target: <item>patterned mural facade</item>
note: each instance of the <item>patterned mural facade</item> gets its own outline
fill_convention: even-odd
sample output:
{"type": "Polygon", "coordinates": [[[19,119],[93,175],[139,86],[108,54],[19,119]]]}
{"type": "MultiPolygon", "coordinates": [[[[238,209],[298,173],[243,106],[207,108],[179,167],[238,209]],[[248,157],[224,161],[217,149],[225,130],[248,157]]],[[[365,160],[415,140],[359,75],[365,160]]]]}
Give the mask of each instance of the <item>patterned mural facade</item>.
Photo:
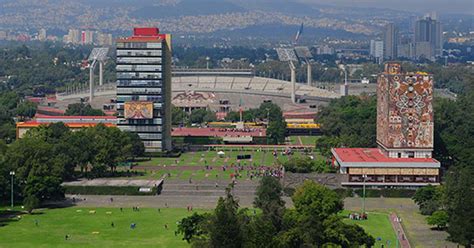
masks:
{"type": "Polygon", "coordinates": [[[422,72],[412,73],[403,73],[399,63],[387,63],[385,66],[385,72],[379,75],[377,93],[378,98],[377,115],[377,142],[387,148],[424,148],[428,149],[433,148],[433,142],[434,130],[432,101],[433,97],[433,76],[422,72]]]}

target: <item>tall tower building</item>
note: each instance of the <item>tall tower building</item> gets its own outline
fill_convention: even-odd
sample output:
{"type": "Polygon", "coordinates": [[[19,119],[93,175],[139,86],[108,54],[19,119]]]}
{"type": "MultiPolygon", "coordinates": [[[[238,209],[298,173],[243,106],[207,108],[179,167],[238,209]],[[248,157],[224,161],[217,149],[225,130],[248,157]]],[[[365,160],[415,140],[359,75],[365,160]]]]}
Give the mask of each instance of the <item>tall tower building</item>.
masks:
{"type": "Polygon", "coordinates": [[[116,40],[117,52],[117,59],[116,63],[117,77],[117,95],[118,127],[123,130],[137,133],[144,143],[147,152],[151,152],[171,150],[171,40],[171,34],[160,34],[158,28],[134,28],[133,36],[125,38],[120,38],[116,40]]]}
{"type": "Polygon", "coordinates": [[[378,64],[382,63],[384,55],[384,42],[379,40],[371,40],[370,43],[370,56],[372,56],[378,64]]]}
{"type": "Polygon", "coordinates": [[[433,105],[432,107],[433,91],[433,76],[425,73],[407,73],[403,72],[399,63],[386,63],[385,70],[378,78],[377,98],[377,142],[380,148],[388,157],[395,158],[431,158],[432,154],[434,138],[433,105]]]}
{"type": "Polygon", "coordinates": [[[399,33],[398,28],[394,23],[390,23],[385,26],[384,35],[384,55],[386,59],[396,59],[398,55],[397,54],[397,48],[399,41],[399,33]]]}
{"type": "Polygon", "coordinates": [[[418,51],[415,49],[416,57],[421,57],[423,56],[430,59],[435,56],[441,56],[443,48],[442,31],[442,26],[440,22],[432,18],[436,18],[436,15],[429,15],[420,20],[416,21],[415,25],[414,38],[415,47],[417,46],[417,43],[421,43],[424,48],[418,51]],[[425,48],[427,45],[425,44],[429,44],[430,50],[428,55],[425,48]]]}

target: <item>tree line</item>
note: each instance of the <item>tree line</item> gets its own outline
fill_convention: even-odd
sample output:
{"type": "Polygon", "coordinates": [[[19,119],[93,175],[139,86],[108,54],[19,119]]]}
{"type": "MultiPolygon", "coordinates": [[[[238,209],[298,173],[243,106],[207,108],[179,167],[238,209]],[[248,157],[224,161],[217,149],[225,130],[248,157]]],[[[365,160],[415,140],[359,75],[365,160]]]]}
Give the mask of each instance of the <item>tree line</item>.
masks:
{"type": "Polygon", "coordinates": [[[114,127],[107,127],[101,124],[94,127],[86,128],[73,132],[62,123],[54,123],[29,130],[22,139],[17,140],[7,147],[5,143],[0,143],[0,199],[6,201],[10,195],[9,190],[11,183],[9,172],[15,171],[14,182],[15,198],[22,199],[24,205],[29,212],[47,200],[58,200],[64,198],[64,192],[61,186],[62,181],[74,179],[79,176],[94,177],[99,177],[110,171],[115,171],[118,165],[144,153],[144,145],[136,134],[122,131],[114,127]],[[80,171],[79,175],[76,167],[80,171]]]}
{"type": "Polygon", "coordinates": [[[312,181],[307,181],[295,191],[292,197],[294,208],[287,209],[282,198],[282,187],[279,181],[273,177],[263,177],[257,189],[256,197],[253,204],[256,209],[252,211],[245,208],[239,208],[238,200],[231,194],[231,188],[226,189],[226,197],[220,197],[213,212],[201,214],[196,213],[181,220],[178,225],[178,231],[192,247],[293,247],[358,247],[362,246],[371,247],[375,244],[375,239],[364,231],[360,226],[345,223],[339,214],[343,209],[343,200],[333,191],[312,181]]]}

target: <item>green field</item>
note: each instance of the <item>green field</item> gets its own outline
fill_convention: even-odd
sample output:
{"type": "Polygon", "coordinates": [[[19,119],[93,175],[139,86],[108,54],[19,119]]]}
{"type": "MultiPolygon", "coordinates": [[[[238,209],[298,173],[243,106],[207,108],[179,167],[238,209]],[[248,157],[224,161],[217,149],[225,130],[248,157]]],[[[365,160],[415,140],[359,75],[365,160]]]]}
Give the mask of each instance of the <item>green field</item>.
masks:
{"type": "Polygon", "coordinates": [[[190,214],[186,209],[160,209],[159,213],[157,209],[142,209],[138,212],[134,212],[130,207],[122,210],[115,208],[64,208],[60,209],[45,210],[33,215],[23,215],[20,220],[7,221],[5,226],[0,227],[0,247],[188,247],[187,243],[174,234],[177,227],[176,222],[190,214]],[[131,223],[136,223],[136,229],[130,229],[131,223]],[[65,241],[65,235],[70,235],[69,239],[65,241]],[[90,210],[96,210],[95,214],[89,213],[90,210]],[[34,225],[36,219],[39,226],[34,225]],[[115,227],[110,226],[113,221],[115,227]],[[166,223],[169,229],[164,228],[166,223]]]}
{"type": "MultiPolygon", "coordinates": [[[[230,166],[232,164],[236,165],[238,164],[252,166],[272,166],[288,160],[290,156],[286,156],[279,154],[277,158],[274,157],[271,150],[264,152],[265,151],[251,150],[240,151],[234,150],[223,150],[226,155],[220,156],[216,153],[219,151],[208,151],[190,152],[182,153],[178,158],[162,157],[154,157],[149,160],[138,162],[138,165],[151,166],[207,166],[220,167],[224,165],[230,166]],[[251,160],[238,160],[236,156],[242,154],[248,154],[252,156],[251,160]]],[[[321,157],[317,152],[313,152],[308,155],[313,155],[317,158],[321,157]]],[[[295,152],[293,156],[303,156],[301,152],[295,152]]]]}
{"type": "MultiPolygon", "coordinates": [[[[0,247],[189,247],[186,242],[181,240],[181,236],[175,236],[176,222],[192,213],[184,209],[171,209],[167,208],[161,209],[142,209],[138,212],[134,212],[131,208],[124,208],[122,213],[119,208],[89,208],[71,207],[73,208],[51,209],[43,210],[31,215],[24,215],[20,218],[0,219],[0,247]],[[136,223],[136,229],[130,229],[130,223],[136,223]],[[65,240],[66,235],[70,236],[69,240],[65,240]],[[36,219],[39,225],[34,224],[36,219]],[[110,226],[113,221],[114,227],[110,226]],[[167,230],[164,224],[168,225],[167,230]],[[95,211],[95,213],[88,212],[95,211]]],[[[386,239],[391,241],[390,247],[395,247],[395,234],[390,225],[387,214],[381,213],[369,213],[369,220],[359,221],[345,219],[345,221],[360,225],[375,238],[380,237],[381,241],[377,242],[375,247],[380,247],[380,243],[386,245],[386,239]]],[[[344,211],[343,215],[347,215],[349,211],[344,211]]],[[[197,210],[201,213],[206,210],[197,210]]]]}
{"type": "MultiPolygon", "coordinates": [[[[384,213],[368,212],[368,220],[352,220],[348,218],[344,219],[347,223],[357,224],[364,228],[364,230],[370,234],[376,239],[376,243],[374,247],[381,247],[382,243],[386,247],[396,247],[396,234],[391,225],[388,214],[384,213]],[[387,240],[389,240],[390,246],[387,245],[387,240]],[[377,241],[377,237],[381,239],[380,241],[377,241]]],[[[351,212],[344,209],[343,214],[346,217],[351,212]]]]}

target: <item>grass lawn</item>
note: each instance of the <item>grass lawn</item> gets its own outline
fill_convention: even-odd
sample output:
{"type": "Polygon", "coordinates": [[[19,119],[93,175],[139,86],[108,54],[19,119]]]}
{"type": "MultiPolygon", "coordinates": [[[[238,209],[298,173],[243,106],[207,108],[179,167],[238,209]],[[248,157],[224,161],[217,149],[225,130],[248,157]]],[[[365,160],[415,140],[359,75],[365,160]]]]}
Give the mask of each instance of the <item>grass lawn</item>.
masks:
{"type": "MultiPolygon", "coordinates": [[[[347,223],[356,224],[362,227],[367,232],[373,236],[376,240],[375,247],[381,247],[382,243],[386,247],[396,247],[396,234],[391,225],[388,214],[384,213],[368,212],[368,220],[351,220],[347,218],[343,220],[347,223]],[[390,240],[390,245],[387,245],[387,240],[390,240]],[[381,239],[380,241],[377,241],[377,237],[381,239]]],[[[344,210],[343,214],[346,218],[351,211],[344,210]]]]}
{"type": "MultiPolygon", "coordinates": [[[[130,208],[124,208],[122,213],[119,208],[89,208],[74,207],[58,209],[48,209],[40,211],[32,215],[24,215],[20,218],[5,220],[0,219],[0,247],[190,247],[187,243],[181,240],[181,235],[175,236],[174,232],[177,228],[176,222],[191,214],[184,209],[163,208],[159,210],[148,208],[135,212],[130,208]],[[136,229],[130,229],[130,223],[136,223],[136,229]],[[69,239],[65,241],[65,235],[70,235],[69,239]],[[38,226],[34,223],[37,219],[38,226]],[[110,226],[113,221],[114,227],[110,226]],[[167,230],[164,224],[168,225],[167,230]],[[95,211],[95,213],[88,212],[95,211]]],[[[383,244],[388,247],[395,247],[395,234],[389,222],[387,214],[370,212],[368,220],[360,221],[345,219],[346,222],[360,225],[375,238],[379,237],[383,240],[377,242],[375,247],[379,247],[383,244]],[[387,240],[391,241],[390,246],[385,245],[387,240]]],[[[350,211],[344,211],[342,215],[347,215],[350,211]]],[[[201,213],[206,210],[196,210],[201,213]]]]}
{"type": "Polygon", "coordinates": [[[189,247],[186,242],[181,240],[181,236],[175,236],[174,232],[177,228],[176,222],[191,214],[184,209],[160,209],[161,213],[154,209],[142,209],[138,212],[133,212],[131,208],[125,208],[122,213],[118,208],[75,208],[51,209],[45,210],[33,215],[24,215],[18,220],[7,222],[5,226],[0,226],[0,247],[189,247]],[[132,230],[129,225],[136,222],[136,228],[132,230]],[[95,214],[88,213],[91,210],[96,210],[95,214]],[[65,241],[65,235],[70,235],[69,239],[65,241]],[[36,219],[39,226],[34,225],[36,219]],[[110,226],[113,221],[115,227],[110,226]],[[166,223],[169,229],[164,228],[166,223]]]}

